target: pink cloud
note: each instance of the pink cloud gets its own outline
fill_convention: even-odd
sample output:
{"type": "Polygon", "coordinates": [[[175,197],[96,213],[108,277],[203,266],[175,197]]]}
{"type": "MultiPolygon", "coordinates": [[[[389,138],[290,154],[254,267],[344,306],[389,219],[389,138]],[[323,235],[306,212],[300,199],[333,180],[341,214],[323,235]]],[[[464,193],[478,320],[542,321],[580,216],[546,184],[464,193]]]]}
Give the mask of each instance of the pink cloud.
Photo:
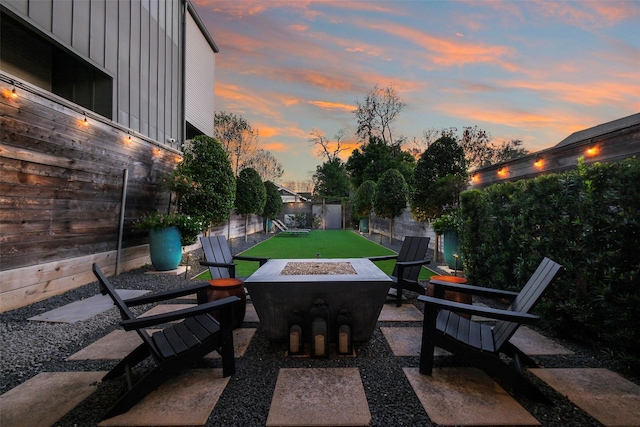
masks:
{"type": "Polygon", "coordinates": [[[286,144],[279,142],[272,141],[272,142],[261,143],[262,148],[268,151],[277,152],[284,152],[288,151],[290,147],[286,144]]]}
{"type": "Polygon", "coordinates": [[[589,29],[596,27],[608,27],[624,20],[640,16],[640,6],[635,2],[630,1],[624,2],[615,2],[611,1],[599,2],[594,1],[572,2],[559,2],[537,1],[532,3],[536,12],[547,18],[552,17],[568,24],[582,28],[589,29]]]}
{"type": "MultiPolygon", "coordinates": [[[[546,110],[542,113],[510,108],[502,108],[493,106],[489,108],[485,105],[473,105],[469,103],[451,103],[438,105],[438,110],[462,119],[467,123],[483,122],[516,128],[522,133],[527,133],[531,132],[539,134],[540,130],[552,130],[563,138],[576,131],[583,129],[593,123],[593,118],[582,115],[561,110],[546,110]]],[[[555,142],[549,140],[550,144],[555,142]]],[[[517,137],[516,139],[525,139],[517,137]]]]}
{"type": "Polygon", "coordinates": [[[333,102],[321,101],[308,101],[309,104],[313,105],[325,110],[338,110],[345,111],[350,113],[357,108],[353,105],[333,102]]]}
{"type": "Polygon", "coordinates": [[[199,8],[206,8],[215,12],[239,18],[250,15],[256,15],[264,12],[270,9],[278,9],[283,8],[292,9],[296,9],[308,19],[312,20],[324,15],[323,13],[314,8],[323,3],[333,8],[337,9],[380,13],[388,15],[406,15],[406,12],[396,5],[389,7],[384,6],[384,3],[370,2],[337,2],[334,0],[271,0],[267,1],[263,0],[223,1],[208,0],[191,0],[199,8]]]}
{"type": "Polygon", "coordinates": [[[446,67],[455,65],[460,66],[476,63],[496,63],[508,69],[514,69],[514,65],[508,63],[505,58],[514,55],[514,50],[508,46],[492,45],[484,43],[470,43],[459,39],[451,40],[437,37],[413,28],[390,22],[368,22],[361,21],[360,24],[373,30],[386,32],[424,49],[424,54],[432,63],[446,67]]]}
{"type": "Polygon", "coordinates": [[[629,95],[633,93],[640,93],[640,83],[630,84],[615,80],[607,80],[593,81],[581,83],[569,83],[549,80],[543,81],[518,80],[503,83],[505,87],[532,90],[540,93],[544,93],[546,98],[555,99],[580,105],[590,105],[594,106],[625,102],[629,95]]]}

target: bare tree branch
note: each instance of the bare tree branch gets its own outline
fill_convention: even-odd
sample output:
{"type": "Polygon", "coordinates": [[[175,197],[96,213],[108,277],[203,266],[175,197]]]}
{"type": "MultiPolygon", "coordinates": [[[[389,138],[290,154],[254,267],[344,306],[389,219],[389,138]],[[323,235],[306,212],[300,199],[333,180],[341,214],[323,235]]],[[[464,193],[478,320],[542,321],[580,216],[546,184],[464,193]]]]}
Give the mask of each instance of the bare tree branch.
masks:
{"type": "Polygon", "coordinates": [[[239,115],[223,112],[215,112],[214,125],[214,137],[220,142],[228,156],[234,170],[235,176],[238,176],[239,172],[246,167],[246,163],[254,153],[258,146],[259,132],[253,129],[248,121],[239,115]]]}
{"type": "Polygon", "coordinates": [[[368,141],[371,136],[377,136],[381,138],[385,144],[390,144],[394,143],[392,135],[392,124],[407,105],[402,102],[393,86],[389,86],[385,88],[381,88],[376,84],[367,94],[362,102],[356,100],[357,109],[353,111],[358,125],[356,134],[360,141],[368,141]]]}
{"type": "Polygon", "coordinates": [[[248,159],[245,165],[254,169],[260,176],[263,182],[266,181],[275,181],[281,178],[284,174],[284,170],[281,163],[268,151],[261,149],[257,149],[254,153],[251,158],[248,159]]]}
{"type": "Polygon", "coordinates": [[[346,129],[339,129],[334,136],[334,142],[327,138],[324,132],[314,127],[310,133],[308,141],[315,145],[320,146],[322,151],[320,157],[326,157],[327,161],[330,162],[338,158],[340,152],[347,150],[343,145],[344,140],[346,137],[346,129]]]}

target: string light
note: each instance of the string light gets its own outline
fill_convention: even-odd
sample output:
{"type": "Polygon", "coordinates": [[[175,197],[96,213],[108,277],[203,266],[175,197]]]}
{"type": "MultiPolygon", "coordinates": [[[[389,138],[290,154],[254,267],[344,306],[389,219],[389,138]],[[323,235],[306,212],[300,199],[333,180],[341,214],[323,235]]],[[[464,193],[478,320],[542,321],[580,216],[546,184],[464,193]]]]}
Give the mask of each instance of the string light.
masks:
{"type": "Polygon", "coordinates": [[[14,86],[10,91],[10,89],[6,87],[4,88],[0,91],[2,96],[3,97],[7,99],[12,99],[14,100],[18,98],[18,95],[14,86]]]}
{"type": "Polygon", "coordinates": [[[499,176],[506,176],[508,172],[507,168],[500,168],[497,173],[498,173],[499,176]]]}
{"type": "Polygon", "coordinates": [[[542,158],[537,158],[534,164],[534,165],[536,168],[540,168],[542,167],[544,163],[542,158]]]}
{"type": "Polygon", "coordinates": [[[586,151],[586,155],[589,156],[594,156],[598,154],[599,152],[599,148],[596,146],[595,146],[588,148],[586,151]]]}

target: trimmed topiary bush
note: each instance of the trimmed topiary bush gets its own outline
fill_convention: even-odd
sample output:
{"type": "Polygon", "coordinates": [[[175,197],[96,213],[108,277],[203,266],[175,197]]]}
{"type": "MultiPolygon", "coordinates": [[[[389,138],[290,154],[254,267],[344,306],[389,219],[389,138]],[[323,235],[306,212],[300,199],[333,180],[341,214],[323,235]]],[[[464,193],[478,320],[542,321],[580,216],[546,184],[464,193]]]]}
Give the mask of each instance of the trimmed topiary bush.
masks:
{"type": "Polygon", "coordinates": [[[203,217],[210,225],[218,225],[228,220],[234,206],[236,183],[227,155],[221,145],[211,137],[200,135],[189,142],[184,152],[184,159],[169,176],[168,181],[169,188],[176,193],[179,212],[190,216],[203,217]]]}
{"type": "Polygon", "coordinates": [[[266,190],[261,178],[255,169],[251,168],[245,168],[240,173],[237,179],[236,197],[235,204],[236,212],[240,215],[245,215],[245,241],[247,241],[248,231],[248,218],[250,214],[254,214],[261,215],[265,206],[267,195],[266,190]]]}

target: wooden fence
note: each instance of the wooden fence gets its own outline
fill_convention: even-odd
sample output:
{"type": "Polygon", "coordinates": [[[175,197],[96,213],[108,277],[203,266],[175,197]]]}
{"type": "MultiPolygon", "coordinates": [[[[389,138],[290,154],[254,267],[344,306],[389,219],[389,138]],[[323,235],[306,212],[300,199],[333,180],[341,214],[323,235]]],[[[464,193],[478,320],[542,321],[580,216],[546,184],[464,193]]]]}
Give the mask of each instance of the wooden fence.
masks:
{"type": "MultiPolygon", "coordinates": [[[[100,116],[81,110],[78,106],[38,88],[22,85],[13,93],[14,86],[0,75],[0,114],[2,121],[0,128],[0,311],[9,310],[42,300],[94,281],[90,266],[95,261],[109,274],[138,267],[149,262],[147,233],[132,230],[133,221],[146,213],[169,207],[169,193],[161,190],[158,184],[162,178],[182,158],[180,152],[136,133],[100,116]]],[[[244,235],[244,218],[232,218],[231,223],[213,231],[233,237],[244,235]]],[[[262,229],[262,219],[251,217],[249,233],[262,229]]]]}

